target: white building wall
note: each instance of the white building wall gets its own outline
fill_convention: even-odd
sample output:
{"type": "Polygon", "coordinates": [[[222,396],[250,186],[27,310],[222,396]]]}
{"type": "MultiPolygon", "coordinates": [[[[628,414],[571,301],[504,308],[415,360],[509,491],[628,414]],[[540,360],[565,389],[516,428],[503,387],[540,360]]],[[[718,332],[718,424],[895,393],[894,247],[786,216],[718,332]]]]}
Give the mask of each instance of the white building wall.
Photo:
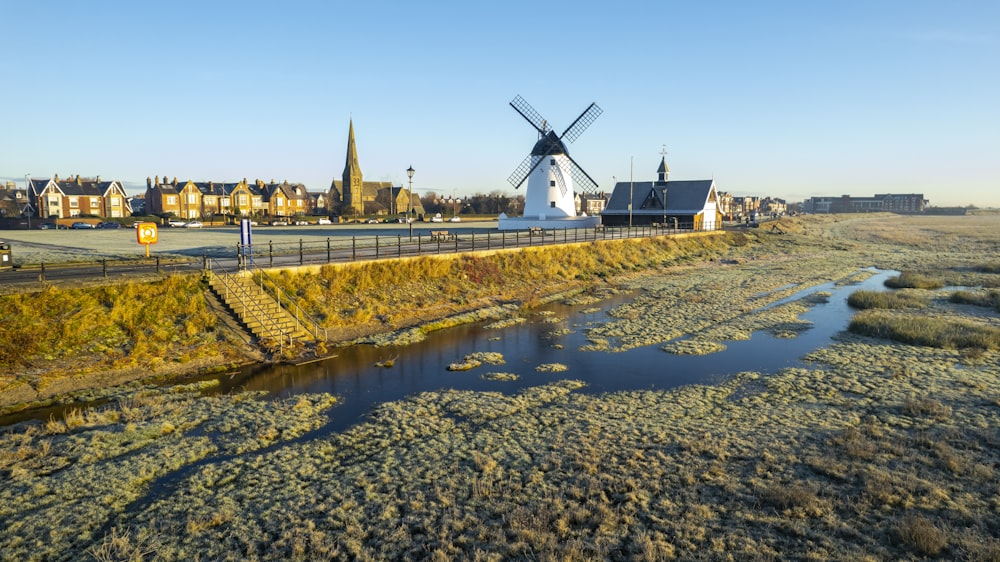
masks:
{"type": "Polygon", "coordinates": [[[571,162],[565,155],[533,156],[533,163],[538,161],[534,158],[544,158],[543,162],[537,166],[528,179],[525,197],[525,209],[523,214],[524,218],[559,218],[576,216],[573,180],[570,174],[571,162]]]}

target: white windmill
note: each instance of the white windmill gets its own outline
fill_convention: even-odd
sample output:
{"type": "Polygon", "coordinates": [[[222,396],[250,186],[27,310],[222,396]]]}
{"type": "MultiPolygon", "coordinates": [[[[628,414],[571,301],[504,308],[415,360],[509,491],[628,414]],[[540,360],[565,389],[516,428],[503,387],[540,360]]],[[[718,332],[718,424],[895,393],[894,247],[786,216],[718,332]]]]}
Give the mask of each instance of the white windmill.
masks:
{"type": "Polygon", "coordinates": [[[600,217],[577,216],[575,209],[575,187],[585,191],[595,191],[598,185],[569,155],[563,140],[574,142],[603,111],[594,102],[578,116],[562,134],[557,136],[543,117],[518,95],[509,104],[537,130],[539,137],[531,152],[507,180],[517,189],[527,180],[523,217],[507,217],[501,214],[499,221],[499,230],[515,230],[533,227],[552,228],[570,228],[595,226],[600,223],[600,217]]]}

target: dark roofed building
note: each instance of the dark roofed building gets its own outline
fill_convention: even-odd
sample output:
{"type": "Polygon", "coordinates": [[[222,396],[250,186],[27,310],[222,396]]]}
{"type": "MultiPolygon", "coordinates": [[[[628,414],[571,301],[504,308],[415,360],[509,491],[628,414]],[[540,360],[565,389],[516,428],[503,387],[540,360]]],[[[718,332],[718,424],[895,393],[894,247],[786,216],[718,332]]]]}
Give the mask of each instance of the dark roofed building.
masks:
{"type": "Polygon", "coordinates": [[[664,158],[659,165],[657,181],[620,182],[616,184],[606,207],[601,214],[603,224],[609,226],[619,226],[659,224],[685,229],[704,230],[714,230],[721,227],[722,220],[718,205],[714,180],[668,180],[668,171],[664,158]]]}
{"type": "Polygon", "coordinates": [[[83,216],[110,217],[115,218],[130,216],[131,210],[128,204],[128,197],[120,181],[102,181],[100,177],[92,178],[83,178],[78,175],[68,179],[60,180],[56,174],[51,180],[29,179],[27,192],[33,212],[41,218],[57,218],[83,216]]]}

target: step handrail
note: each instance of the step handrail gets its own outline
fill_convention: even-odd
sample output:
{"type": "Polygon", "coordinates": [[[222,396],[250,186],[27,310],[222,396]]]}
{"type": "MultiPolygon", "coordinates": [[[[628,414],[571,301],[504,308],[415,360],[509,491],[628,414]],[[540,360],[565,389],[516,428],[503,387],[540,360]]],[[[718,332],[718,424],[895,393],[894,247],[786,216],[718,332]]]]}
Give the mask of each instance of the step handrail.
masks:
{"type": "Polygon", "coordinates": [[[260,280],[262,290],[270,289],[274,294],[276,301],[284,308],[292,313],[298,327],[303,327],[316,341],[327,341],[328,337],[326,328],[320,326],[319,322],[301,308],[295,299],[285,291],[267,274],[263,268],[252,262],[244,265],[260,280]]]}
{"type": "Polygon", "coordinates": [[[222,280],[224,286],[227,293],[232,292],[243,307],[244,313],[257,322],[269,334],[277,333],[280,346],[284,344],[286,335],[291,343],[292,332],[283,329],[281,324],[268,314],[257,298],[248,290],[246,286],[234,280],[239,273],[231,273],[214,259],[210,259],[208,271],[216,278],[222,280]]]}

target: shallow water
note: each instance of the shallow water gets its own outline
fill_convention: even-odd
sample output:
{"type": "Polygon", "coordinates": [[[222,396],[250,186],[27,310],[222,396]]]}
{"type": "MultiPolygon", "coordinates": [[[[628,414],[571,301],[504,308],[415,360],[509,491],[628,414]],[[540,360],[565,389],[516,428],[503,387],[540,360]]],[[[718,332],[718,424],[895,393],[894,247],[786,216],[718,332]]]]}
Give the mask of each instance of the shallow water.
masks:
{"type": "Polygon", "coordinates": [[[778,338],[756,331],[749,340],[725,342],[727,350],[704,356],[675,355],[661,350],[662,343],[620,352],[578,351],[581,346],[588,344],[586,333],[588,326],[610,321],[607,311],[632,297],[619,296],[601,303],[597,312],[594,305],[574,306],[551,304],[530,315],[526,323],[503,329],[487,329],[488,321],[430,333],[425,341],[405,347],[356,346],[340,349],[338,357],[302,366],[282,365],[253,370],[223,382],[223,391],[240,389],[268,391],[272,397],[280,397],[309,392],[330,392],[343,401],[331,411],[332,425],[326,429],[338,431],[358,422],[377,404],[397,400],[419,392],[452,389],[509,393],[555,380],[578,379],[589,384],[582,392],[599,393],[623,390],[668,389],[688,384],[720,382],[742,371],[772,373],[786,367],[801,365],[802,355],[829,344],[833,335],[846,328],[853,313],[846,303],[847,297],[857,289],[882,290],[884,280],[896,272],[882,272],[858,284],[841,286],[829,283],[808,287],[769,306],[797,300],[820,291],[832,293],[827,302],[815,305],[801,317],[814,325],[794,338],[778,338]],[[506,365],[486,365],[467,371],[447,371],[447,365],[461,361],[467,354],[488,351],[503,354],[506,365]],[[518,374],[517,381],[486,381],[480,376],[491,371],[518,374]],[[537,365],[557,362],[568,367],[567,371],[551,373],[536,372],[537,365]],[[374,364],[395,358],[394,367],[385,368],[374,364]],[[554,330],[569,329],[570,334],[553,336],[554,330]],[[548,318],[559,318],[559,323],[549,323],[548,318]],[[555,313],[550,315],[536,313],[543,311],[555,313]]]}
{"type": "MultiPolygon", "coordinates": [[[[829,345],[834,334],[846,328],[853,313],[846,303],[849,294],[859,289],[882,290],[884,279],[899,273],[885,270],[858,284],[838,286],[832,282],[803,288],[798,293],[765,306],[772,307],[823,291],[831,294],[827,302],[813,305],[801,318],[814,324],[794,338],[777,338],[762,332],[755,332],[749,340],[723,342],[728,348],[712,355],[677,355],[663,351],[661,343],[620,352],[580,351],[580,347],[588,344],[587,327],[615,320],[606,313],[633,295],[619,295],[596,304],[573,306],[555,303],[530,313],[525,323],[502,329],[488,329],[489,320],[430,333],[424,341],[404,347],[375,347],[361,344],[338,349],[336,357],[300,366],[282,365],[248,368],[239,373],[223,376],[216,392],[263,390],[276,399],[300,393],[327,392],[338,396],[340,403],[330,411],[331,423],[325,430],[340,431],[358,422],[378,404],[398,400],[420,392],[447,389],[489,391],[507,393],[557,380],[576,379],[588,383],[581,392],[600,393],[624,390],[669,389],[688,384],[714,384],[746,370],[772,374],[783,368],[802,365],[801,357],[811,351],[829,345]],[[498,352],[505,358],[505,365],[486,365],[467,371],[447,371],[447,366],[474,352],[498,352]],[[520,378],[513,381],[483,380],[482,375],[492,372],[514,373],[520,378]],[[561,372],[536,372],[535,367],[549,363],[562,363],[568,369],[561,372]],[[378,367],[375,363],[395,359],[393,368],[378,367]],[[552,332],[566,329],[571,333],[555,336],[552,332]]],[[[89,403],[78,402],[18,413],[0,419],[0,426],[32,419],[59,418],[66,409],[101,405],[101,401],[89,403]]]]}

